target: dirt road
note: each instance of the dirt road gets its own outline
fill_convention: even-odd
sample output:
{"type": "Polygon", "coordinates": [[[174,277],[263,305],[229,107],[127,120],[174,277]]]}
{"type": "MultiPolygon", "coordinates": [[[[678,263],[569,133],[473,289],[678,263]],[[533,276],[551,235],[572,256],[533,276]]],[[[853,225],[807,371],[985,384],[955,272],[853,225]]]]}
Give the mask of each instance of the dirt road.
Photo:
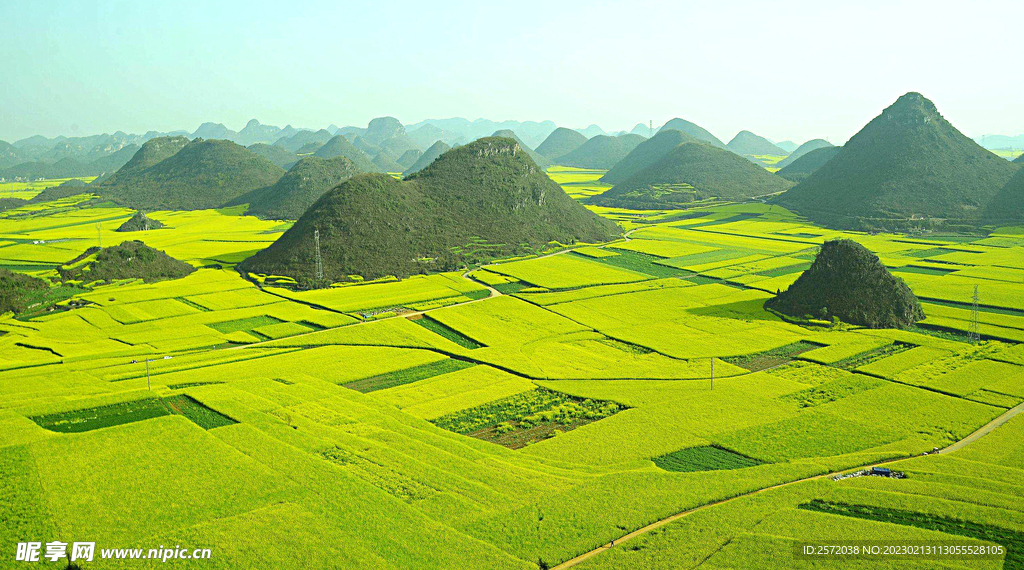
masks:
{"type": "MultiPolygon", "coordinates": [[[[901,461],[908,458],[896,458],[842,470],[804,478],[755,490],[738,496],[693,508],[654,522],[614,540],[614,543],[609,543],[582,554],[553,567],[552,570],[564,570],[575,566],[588,559],[628,541],[686,516],[705,509],[775,489],[832,476],[842,473],[901,461]]],[[[944,454],[956,451],[986,435],[1024,411],[1024,402],[997,417],[971,434],[938,452],[944,454]]]]}

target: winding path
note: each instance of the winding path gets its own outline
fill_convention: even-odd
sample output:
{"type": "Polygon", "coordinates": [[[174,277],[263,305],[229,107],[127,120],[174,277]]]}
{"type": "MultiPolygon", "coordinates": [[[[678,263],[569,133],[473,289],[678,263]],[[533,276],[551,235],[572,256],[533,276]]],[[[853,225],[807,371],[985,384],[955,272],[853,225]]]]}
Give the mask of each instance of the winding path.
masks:
{"type": "MultiPolygon", "coordinates": [[[[896,462],[906,460],[910,457],[901,457],[860,466],[803,478],[751,491],[737,496],[703,505],[680,512],[652,523],[618,538],[611,543],[607,543],[555,566],[551,570],[564,570],[575,566],[601,553],[632,539],[647,533],[686,516],[705,509],[768,491],[804,482],[821,479],[843,473],[896,462]]],[[[956,451],[988,434],[1014,417],[1024,412],[1024,402],[1015,407],[1010,409],[969,435],[938,452],[944,454],[956,451]]]]}

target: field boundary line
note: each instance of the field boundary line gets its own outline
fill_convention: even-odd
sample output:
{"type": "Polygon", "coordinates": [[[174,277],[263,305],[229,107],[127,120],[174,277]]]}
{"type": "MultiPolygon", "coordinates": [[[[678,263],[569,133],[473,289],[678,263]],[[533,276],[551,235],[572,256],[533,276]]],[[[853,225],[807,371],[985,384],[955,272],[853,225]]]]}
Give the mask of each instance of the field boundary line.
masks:
{"type": "MultiPolygon", "coordinates": [[[[589,551],[552,567],[552,570],[566,570],[618,545],[694,513],[712,507],[768,491],[836,475],[854,470],[898,462],[915,457],[911,456],[884,460],[794,480],[758,489],[688,509],[651,523],[589,551]]],[[[964,438],[938,451],[939,455],[956,451],[988,434],[1024,411],[1024,402],[1007,411],[964,438]]]]}

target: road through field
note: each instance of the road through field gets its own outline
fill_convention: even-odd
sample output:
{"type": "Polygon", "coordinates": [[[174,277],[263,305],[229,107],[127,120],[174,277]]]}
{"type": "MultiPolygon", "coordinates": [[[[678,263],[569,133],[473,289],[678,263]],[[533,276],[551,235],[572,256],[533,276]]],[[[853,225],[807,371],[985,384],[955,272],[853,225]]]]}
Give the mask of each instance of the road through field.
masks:
{"type": "Polygon", "coordinates": [[[1002,414],[978,430],[961,440],[939,451],[939,453],[948,453],[956,451],[973,442],[994,430],[1024,411],[1024,402],[1002,414]]]}
{"type": "MultiPolygon", "coordinates": [[[[801,483],[820,479],[838,474],[901,461],[908,458],[902,457],[894,459],[887,460],[804,478],[759,489],[716,502],[710,503],[677,513],[666,518],[659,520],[616,539],[611,543],[605,544],[555,566],[551,570],[564,570],[575,566],[601,553],[686,516],[705,509],[768,491],[801,483]]],[[[943,449],[938,452],[943,454],[956,451],[986,435],[1024,411],[1024,402],[1002,414],[966,437],[943,449]]]]}

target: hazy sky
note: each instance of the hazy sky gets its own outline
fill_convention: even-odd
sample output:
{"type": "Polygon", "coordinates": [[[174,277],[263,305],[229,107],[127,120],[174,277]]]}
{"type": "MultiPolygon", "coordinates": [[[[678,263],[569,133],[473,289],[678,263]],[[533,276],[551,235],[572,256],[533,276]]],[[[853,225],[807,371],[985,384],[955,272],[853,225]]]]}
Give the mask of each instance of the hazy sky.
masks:
{"type": "Polygon", "coordinates": [[[694,121],[726,141],[743,128],[776,140],[824,137],[841,143],[904,92],[916,89],[932,99],[944,115],[968,135],[1024,133],[1019,38],[1024,2],[869,1],[853,2],[738,2],[466,1],[360,2],[306,0],[291,3],[240,1],[114,1],[0,0],[0,139],[11,141],[31,135],[83,135],[101,132],[194,129],[203,121],[222,122],[237,131],[251,118],[280,126],[365,125],[370,118],[389,114],[408,124],[427,118],[453,117],[554,121],[562,126],[583,127],[595,122],[607,130],[630,129],[638,122],[661,124],[675,115],[694,121]]]}

